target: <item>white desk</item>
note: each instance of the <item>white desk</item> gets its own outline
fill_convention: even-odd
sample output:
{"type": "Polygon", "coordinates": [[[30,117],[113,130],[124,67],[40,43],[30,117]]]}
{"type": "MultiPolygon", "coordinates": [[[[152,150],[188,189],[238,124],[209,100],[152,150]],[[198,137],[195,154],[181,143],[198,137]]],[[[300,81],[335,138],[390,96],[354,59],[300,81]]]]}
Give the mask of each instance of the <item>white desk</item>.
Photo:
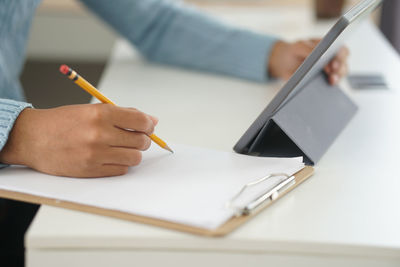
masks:
{"type": "MultiPolygon", "coordinates": [[[[386,90],[355,91],[346,89],[360,107],[359,112],[318,165],[314,177],[232,234],[218,239],[206,238],[94,215],[42,206],[26,236],[27,262],[29,267],[42,266],[203,266],[207,264],[214,266],[264,266],[272,264],[282,266],[400,266],[400,178],[398,164],[400,125],[400,58],[372,25],[366,24],[352,41],[348,44],[352,50],[350,61],[352,71],[377,71],[385,75],[391,88],[386,90]]],[[[153,65],[142,61],[124,42],[118,42],[102,80],[100,88],[108,96],[123,106],[134,106],[161,118],[156,133],[170,142],[178,142],[229,150],[252,121],[275,94],[280,84],[258,84],[234,79],[153,65]]],[[[289,24],[294,21],[289,14],[279,19],[276,10],[259,10],[250,17],[246,11],[218,9],[218,13],[228,20],[245,22],[247,26],[256,28],[274,22],[270,32],[281,33],[293,38],[307,35],[311,26],[317,34],[326,29],[326,25],[315,26],[305,10],[295,10],[297,24],[289,24]]]]}

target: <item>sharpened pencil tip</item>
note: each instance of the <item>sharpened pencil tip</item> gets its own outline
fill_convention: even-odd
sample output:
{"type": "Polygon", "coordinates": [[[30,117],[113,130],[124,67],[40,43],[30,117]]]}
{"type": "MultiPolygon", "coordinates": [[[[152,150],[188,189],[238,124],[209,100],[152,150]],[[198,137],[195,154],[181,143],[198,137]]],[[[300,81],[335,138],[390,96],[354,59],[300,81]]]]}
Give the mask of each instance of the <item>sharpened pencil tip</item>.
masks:
{"type": "Polygon", "coordinates": [[[175,153],[174,152],[169,146],[167,146],[163,148],[171,152],[171,153],[175,153]]]}

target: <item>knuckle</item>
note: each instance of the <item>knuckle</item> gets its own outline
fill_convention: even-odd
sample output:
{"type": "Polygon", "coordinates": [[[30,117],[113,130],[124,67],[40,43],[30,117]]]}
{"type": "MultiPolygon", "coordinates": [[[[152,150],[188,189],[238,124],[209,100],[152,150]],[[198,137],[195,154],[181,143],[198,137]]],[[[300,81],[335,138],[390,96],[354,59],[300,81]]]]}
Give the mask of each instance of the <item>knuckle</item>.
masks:
{"type": "Polygon", "coordinates": [[[94,106],[93,104],[90,110],[91,119],[95,121],[97,121],[102,118],[103,114],[103,108],[101,104],[95,104],[94,106]]]}
{"type": "Polygon", "coordinates": [[[100,176],[103,177],[119,176],[127,174],[129,170],[129,167],[127,166],[112,166],[112,168],[110,169],[106,168],[100,176]]]}
{"type": "Polygon", "coordinates": [[[116,174],[117,175],[123,175],[128,173],[129,169],[129,167],[127,166],[121,166],[116,174]]]}
{"type": "Polygon", "coordinates": [[[88,145],[95,145],[101,143],[101,142],[104,138],[104,136],[103,131],[102,131],[97,127],[90,130],[86,133],[86,138],[88,145]]]}
{"type": "Polygon", "coordinates": [[[139,165],[142,160],[142,154],[141,152],[136,150],[132,154],[131,162],[131,166],[135,166],[139,165]]]}
{"type": "Polygon", "coordinates": [[[148,133],[152,133],[152,132],[154,129],[154,125],[151,119],[147,115],[143,113],[139,113],[138,116],[138,120],[141,128],[144,132],[148,133]]]}
{"type": "Polygon", "coordinates": [[[293,47],[297,49],[301,48],[306,45],[306,42],[302,40],[298,41],[296,41],[293,45],[293,47]]]}
{"type": "Polygon", "coordinates": [[[87,151],[83,154],[82,163],[83,163],[85,168],[87,169],[91,169],[96,163],[96,158],[97,160],[96,153],[93,149],[87,149],[87,151]]]}
{"type": "Polygon", "coordinates": [[[146,135],[144,134],[140,134],[139,136],[139,140],[138,149],[142,150],[146,150],[150,147],[151,143],[151,142],[150,138],[146,135]]]}
{"type": "Polygon", "coordinates": [[[90,115],[91,115],[90,118],[95,122],[103,121],[108,115],[112,110],[113,106],[108,104],[93,104],[92,106],[91,104],[90,115]]]}

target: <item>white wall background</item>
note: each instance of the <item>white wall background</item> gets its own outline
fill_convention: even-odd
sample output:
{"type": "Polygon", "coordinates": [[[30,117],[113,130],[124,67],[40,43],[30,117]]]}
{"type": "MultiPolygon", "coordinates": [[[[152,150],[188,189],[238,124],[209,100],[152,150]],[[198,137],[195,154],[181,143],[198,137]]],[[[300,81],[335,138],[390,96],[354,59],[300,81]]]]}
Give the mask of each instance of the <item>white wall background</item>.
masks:
{"type": "Polygon", "coordinates": [[[100,20],[81,6],[78,1],[68,0],[57,0],[57,4],[52,4],[52,1],[44,1],[38,9],[32,25],[27,51],[28,59],[41,60],[60,60],[65,59],[81,61],[102,61],[107,58],[117,35],[111,29],[100,20]]]}

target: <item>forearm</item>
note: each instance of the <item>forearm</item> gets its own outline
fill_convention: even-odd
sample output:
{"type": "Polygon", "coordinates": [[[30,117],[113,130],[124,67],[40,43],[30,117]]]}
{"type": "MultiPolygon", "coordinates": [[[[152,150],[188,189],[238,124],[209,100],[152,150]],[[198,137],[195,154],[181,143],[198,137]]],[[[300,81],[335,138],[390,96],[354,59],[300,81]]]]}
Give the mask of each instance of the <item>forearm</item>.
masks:
{"type": "MultiPolygon", "coordinates": [[[[28,103],[22,102],[6,99],[0,99],[0,154],[8,140],[11,131],[13,127],[15,122],[19,115],[21,111],[28,107],[32,107],[32,105],[28,103]]],[[[0,162],[0,168],[7,166],[0,162]]]]}
{"type": "Polygon", "coordinates": [[[268,58],[271,47],[277,41],[273,37],[259,34],[229,26],[215,20],[190,7],[163,0],[133,0],[129,1],[121,0],[110,1],[102,0],[82,0],[86,5],[104,19],[115,29],[134,44],[147,58],[153,61],[185,67],[225,74],[258,81],[263,81],[267,79],[268,67],[268,58]]]}

